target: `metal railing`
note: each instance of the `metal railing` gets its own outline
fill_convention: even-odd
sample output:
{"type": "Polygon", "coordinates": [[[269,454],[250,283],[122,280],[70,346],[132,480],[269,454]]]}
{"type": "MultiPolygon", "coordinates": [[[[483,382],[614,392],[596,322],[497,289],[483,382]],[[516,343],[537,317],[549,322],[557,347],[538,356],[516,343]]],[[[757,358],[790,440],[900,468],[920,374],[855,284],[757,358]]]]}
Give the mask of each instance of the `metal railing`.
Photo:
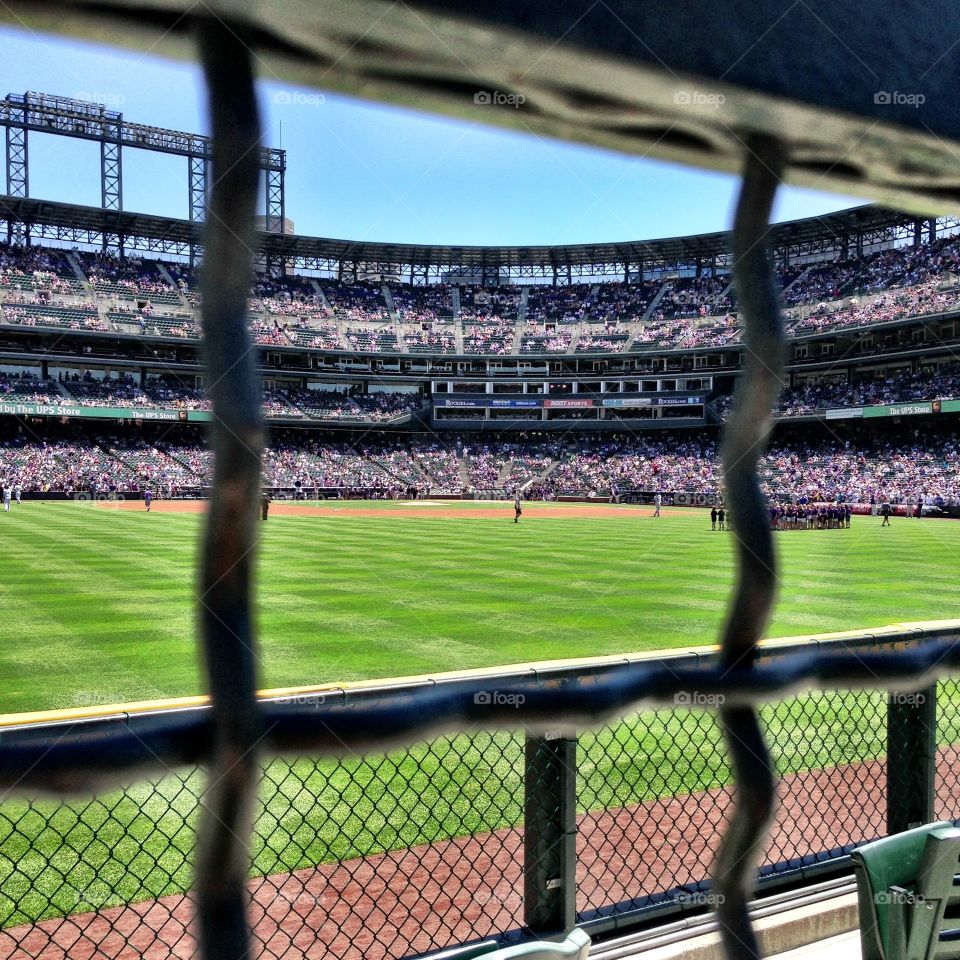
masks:
{"type": "MultiPolygon", "coordinates": [[[[526,729],[529,686],[573,685],[586,697],[635,664],[606,662],[589,667],[571,666],[290,695],[264,702],[262,708],[320,714],[333,710],[359,721],[368,710],[390,711],[419,690],[440,686],[473,700],[476,717],[463,729],[390,752],[341,751],[341,757],[277,758],[264,762],[255,811],[247,899],[256,952],[269,957],[402,958],[481,938],[509,940],[581,925],[595,936],[708,909],[718,904],[707,875],[730,806],[732,778],[714,710],[724,705],[723,693],[677,688],[672,706],[635,712],[591,731],[526,729]],[[484,714],[506,710],[516,717],[509,729],[489,729],[484,714]]],[[[204,776],[193,766],[175,766],[159,778],[75,801],[4,799],[0,814],[0,958],[90,956],[167,958],[194,951],[191,882],[204,776]]],[[[762,707],[760,719],[780,781],[779,806],[759,870],[760,893],[844,871],[850,847],[929,818],[960,818],[960,798],[954,788],[960,765],[960,681],[948,679],[914,694],[864,690],[803,693],[762,707]]],[[[209,709],[197,707],[166,713],[124,713],[88,720],[4,728],[0,743],[7,751],[53,741],[66,748],[125,735],[150,738],[161,720],[200,730],[209,709]]],[[[816,643],[822,651],[867,656],[920,647],[935,630],[816,643]]],[[[645,659],[646,666],[675,674],[713,666],[717,657],[699,652],[645,659]]],[[[776,667],[802,651],[788,646],[763,648],[760,666],[776,667]]]]}

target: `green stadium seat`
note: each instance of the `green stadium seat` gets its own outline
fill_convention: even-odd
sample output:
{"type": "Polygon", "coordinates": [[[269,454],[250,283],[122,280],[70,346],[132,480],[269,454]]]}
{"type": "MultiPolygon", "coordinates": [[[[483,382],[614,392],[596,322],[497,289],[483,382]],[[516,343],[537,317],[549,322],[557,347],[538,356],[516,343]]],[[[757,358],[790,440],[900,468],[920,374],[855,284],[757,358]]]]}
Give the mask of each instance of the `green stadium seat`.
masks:
{"type": "Polygon", "coordinates": [[[858,890],[858,906],[863,960],[952,960],[960,957],[960,831],[948,822],[939,822],[910,830],[866,844],[851,853],[858,890]]]}

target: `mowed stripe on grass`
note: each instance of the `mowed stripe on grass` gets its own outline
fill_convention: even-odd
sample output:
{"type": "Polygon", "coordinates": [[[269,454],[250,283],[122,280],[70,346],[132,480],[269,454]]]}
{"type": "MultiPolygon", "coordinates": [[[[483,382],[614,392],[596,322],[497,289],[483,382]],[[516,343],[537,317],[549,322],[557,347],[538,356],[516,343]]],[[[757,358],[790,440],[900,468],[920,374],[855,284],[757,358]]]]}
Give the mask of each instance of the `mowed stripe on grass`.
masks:
{"type": "MultiPolygon", "coordinates": [[[[732,538],[710,530],[702,511],[656,519],[632,513],[617,521],[538,519],[533,504],[520,524],[487,520],[368,517],[277,517],[262,525],[258,599],[264,687],[415,673],[559,657],[596,655],[711,642],[732,582],[732,538]]],[[[26,504],[0,520],[8,561],[0,598],[8,640],[0,651],[2,711],[14,711],[201,692],[192,603],[199,517],[191,515],[108,512],[77,504],[26,504]]],[[[265,774],[254,848],[254,873],[271,874],[516,824],[522,819],[522,737],[512,733],[480,734],[428,743],[386,758],[272,761],[265,774]]],[[[192,772],[90,801],[66,803],[7,801],[0,808],[0,926],[186,890],[201,777],[192,772]]],[[[882,531],[877,520],[856,518],[852,530],[778,534],[785,582],[771,635],[855,628],[948,615],[956,595],[946,574],[960,539],[960,524],[900,521],[882,531]]],[[[579,806],[594,810],[721,786],[730,780],[713,716],[690,711],[656,711],[581,737],[579,806]]],[[[882,694],[858,696],[856,725],[839,702],[801,697],[764,709],[781,773],[880,757],[884,750],[882,694]]]]}
{"type": "MultiPolygon", "coordinates": [[[[580,518],[539,520],[533,503],[516,526],[510,518],[424,520],[390,517],[390,510],[366,517],[273,517],[261,526],[257,604],[261,641],[261,684],[268,687],[390,676],[563,657],[592,656],[714,642],[730,588],[733,560],[731,535],[712,531],[702,510],[655,518],[625,509],[616,522],[580,518]]],[[[101,510],[91,505],[27,502],[0,518],[6,559],[0,602],[7,640],[0,651],[0,713],[201,693],[193,607],[199,516],[101,510]]],[[[941,618],[956,609],[957,590],[948,574],[960,542],[960,525],[951,522],[896,520],[890,529],[880,529],[878,519],[857,517],[850,531],[786,532],[777,535],[784,580],[770,636],[879,626],[893,621],[941,618]]]]}

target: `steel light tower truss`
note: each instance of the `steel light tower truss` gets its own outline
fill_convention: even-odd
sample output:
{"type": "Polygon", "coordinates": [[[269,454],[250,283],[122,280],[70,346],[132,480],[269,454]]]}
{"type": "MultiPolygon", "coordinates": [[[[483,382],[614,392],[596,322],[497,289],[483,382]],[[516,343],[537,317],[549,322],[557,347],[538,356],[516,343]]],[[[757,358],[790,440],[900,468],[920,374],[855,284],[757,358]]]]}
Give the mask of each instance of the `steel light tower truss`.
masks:
{"type": "MultiPolygon", "coordinates": [[[[27,197],[29,193],[28,141],[25,128],[21,126],[8,125],[5,132],[6,150],[6,188],[8,195],[16,197],[27,197]]],[[[24,225],[19,221],[8,221],[7,242],[22,242],[24,238],[24,225]]]]}
{"type": "Polygon", "coordinates": [[[193,222],[203,222],[207,199],[207,187],[208,179],[207,175],[208,161],[207,156],[191,154],[188,158],[189,184],[189,219],[193,222]]]}
{"type": "MultiPolygon", "coordinates": [[[[203,221],[208,189],[207,172],[211,157],[211,143],[206,136],[130,122],[122,114],[99,103],[29,91],[23,94],[10,93],[0,104],[0,123],[6,130],[6,174],[7,194],[16,197],[29,197],[28,160],[28,134],[32,131],[99,142],[101,151],[101,206],[107,210],[123,210],[122,155],[125,147],[183,156],[187,159],[189,219],[195,222],[203,221]]],[[[266,222],[268,231],[282,233],[285,213],[286,151],[265,147],[260,149],[260,167],[265,176],[266,222]]]]}
{"type": "MultiPolygon", "coordinates": [[[[101,205],[104,209],[119,210],[123,209],[122,198],[122,146],[121,139],[122,119],[118,113],[115,118],[105,119],[103,126],[103,137],[100,141],[101,155],[101,205]]],[[[23,135],[26,139],[26,129],[23,135]]]]}

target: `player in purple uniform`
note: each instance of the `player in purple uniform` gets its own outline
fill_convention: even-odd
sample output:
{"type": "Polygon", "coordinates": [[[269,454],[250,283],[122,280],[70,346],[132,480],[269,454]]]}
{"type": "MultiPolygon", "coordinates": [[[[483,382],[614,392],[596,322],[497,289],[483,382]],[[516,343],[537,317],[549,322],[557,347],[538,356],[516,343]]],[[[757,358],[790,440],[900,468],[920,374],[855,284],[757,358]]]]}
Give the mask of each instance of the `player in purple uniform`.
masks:
{"type": "Polygon", "coordinates": [[[152,500],[153,498],[152,490],[148,488],[144,492],[144,500],[147,512],[151,511],[152,500]]]}

